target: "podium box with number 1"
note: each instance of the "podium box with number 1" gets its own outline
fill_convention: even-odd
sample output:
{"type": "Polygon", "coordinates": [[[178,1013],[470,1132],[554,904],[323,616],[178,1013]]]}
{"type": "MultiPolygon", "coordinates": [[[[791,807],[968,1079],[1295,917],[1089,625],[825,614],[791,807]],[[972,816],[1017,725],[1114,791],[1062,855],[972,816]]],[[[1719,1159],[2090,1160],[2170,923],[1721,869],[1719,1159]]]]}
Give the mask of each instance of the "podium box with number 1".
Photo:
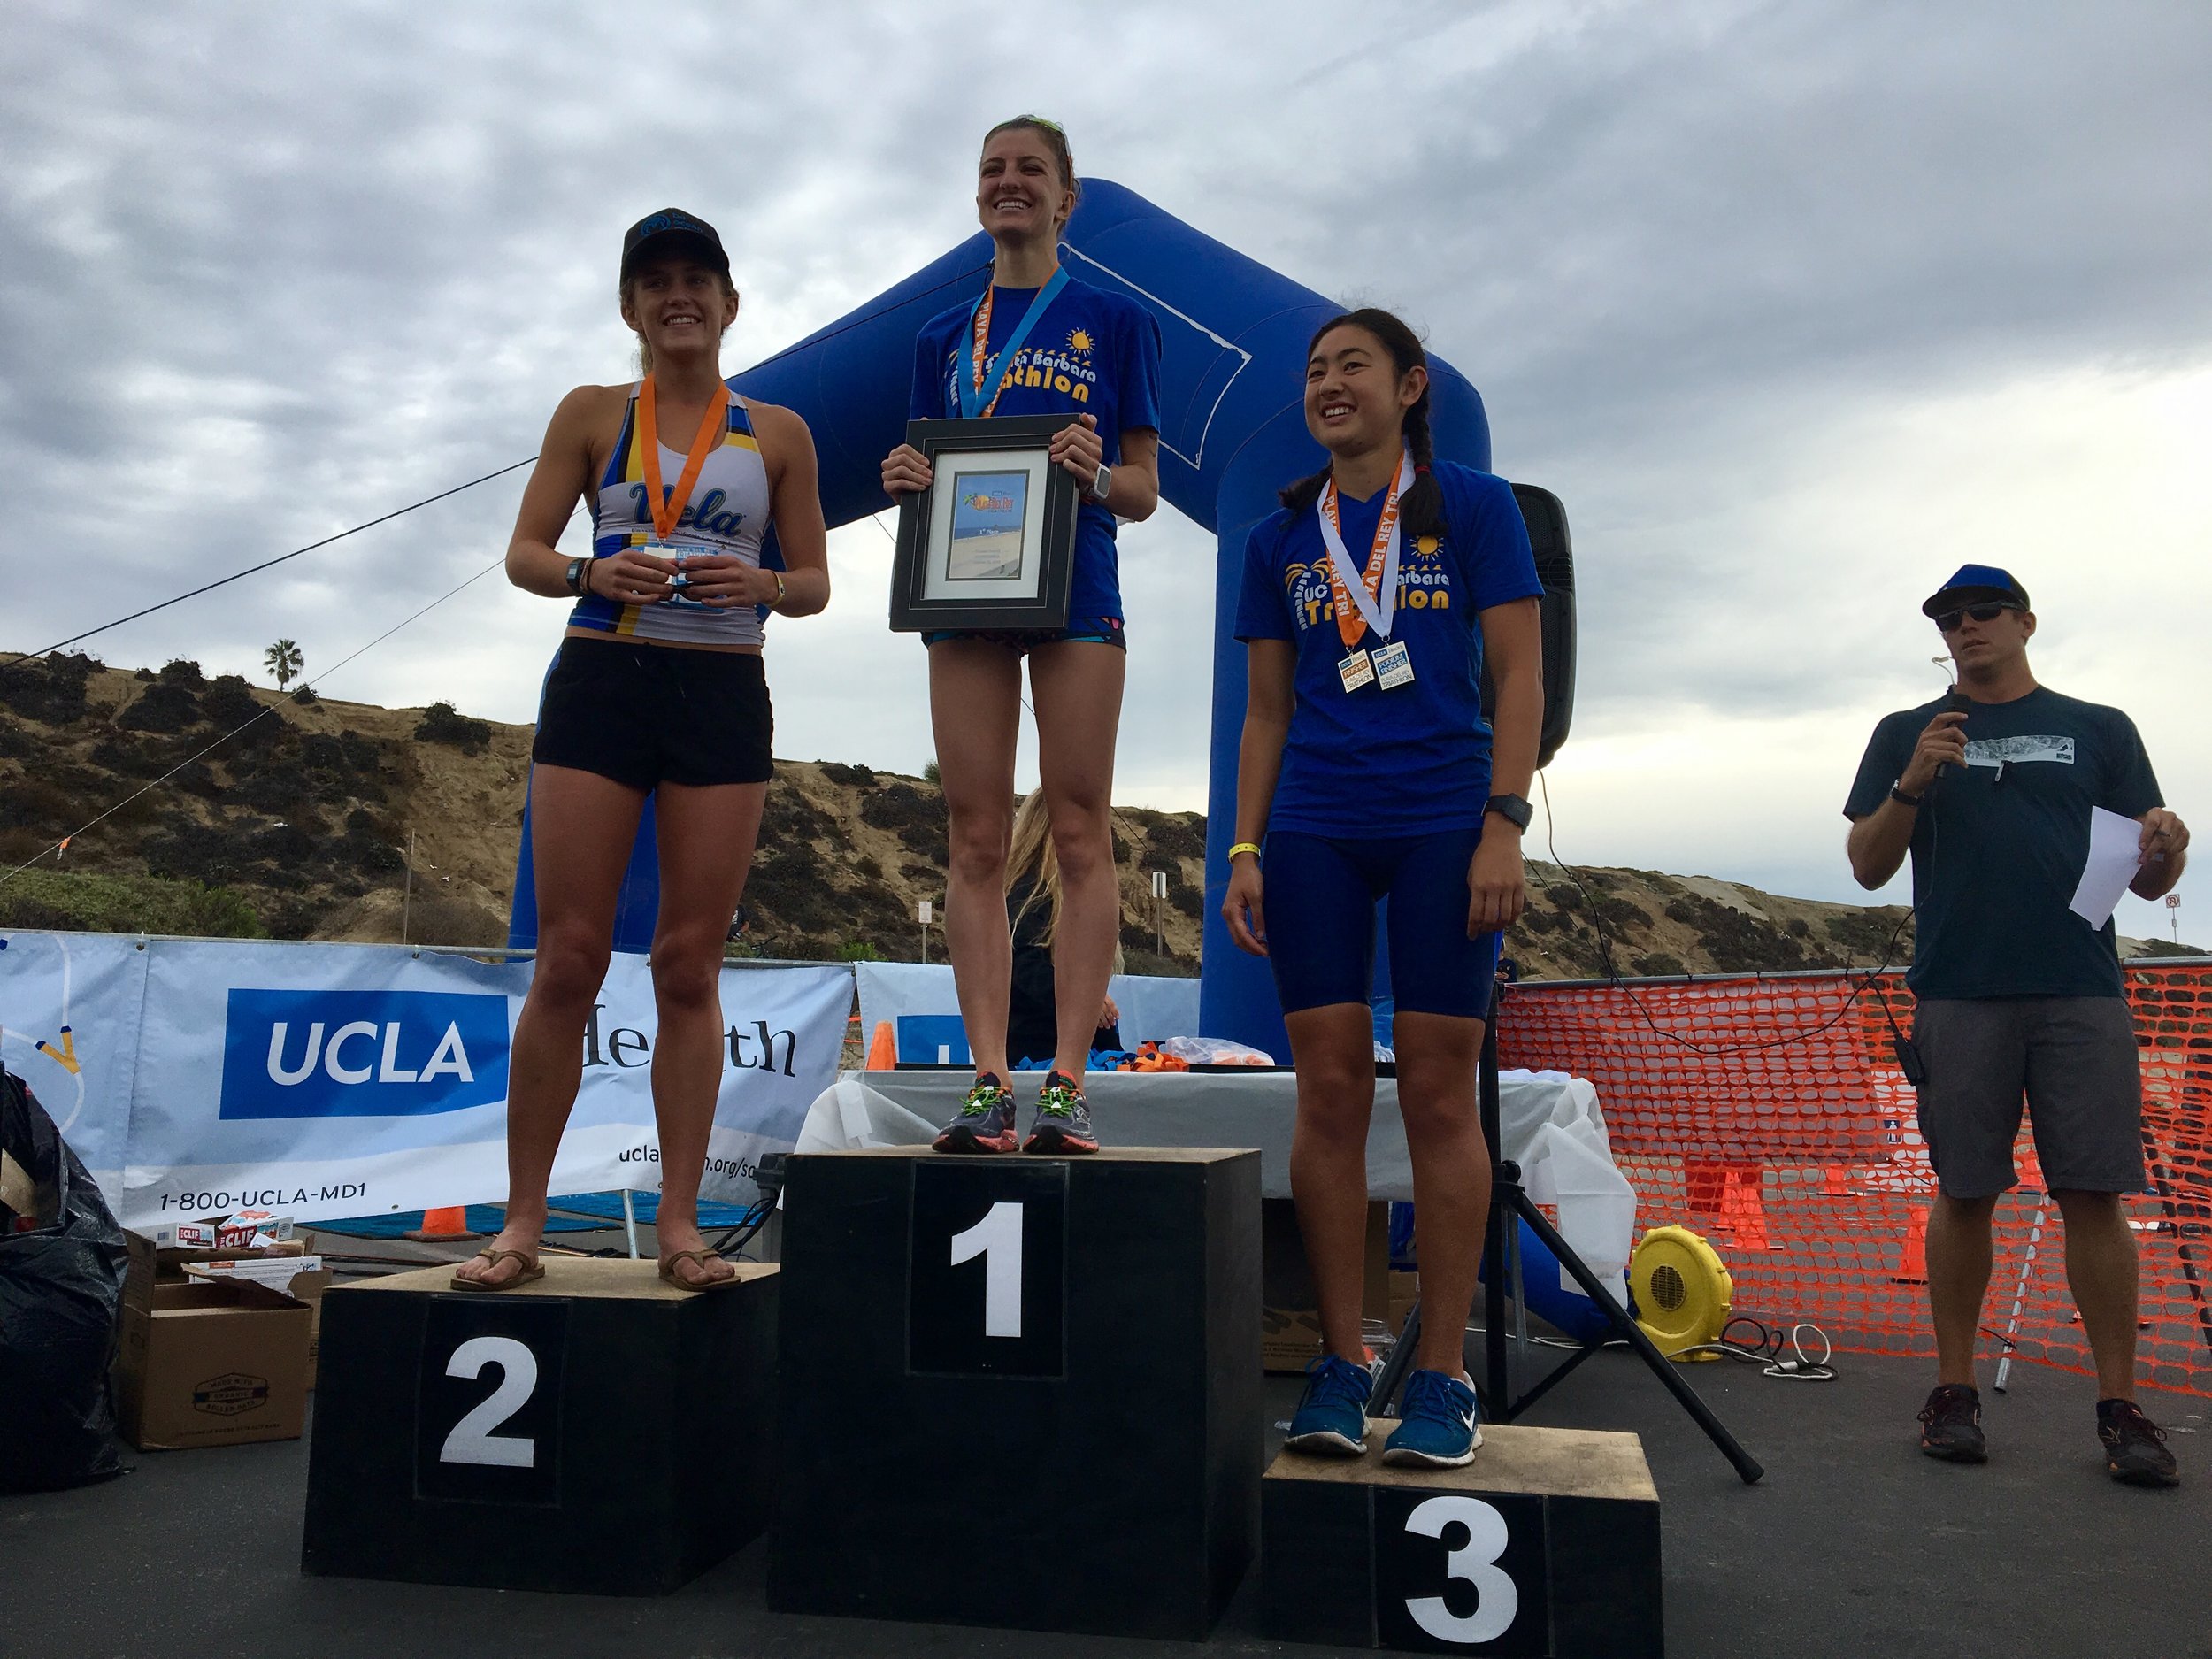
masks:
{"type": "Polygon", "coordinates": [[[1203,1637],[1250,1563],[1256,1542],[1263,1434],[1260,1348],[1259,1154],[1243,1150],[1118,1148],[1077,1158],[955,1157],[908,1148],[794,1156],[788,1166],[782,1251],[779,1486],[770,1549],[769,1603],[779,1610],[1163,1637],[1203,1637]]]}
{"type": "Polygon", "coordinates": [[[325,1300],[303,1559],[307,1572],[516,1589],[649,1594],[672,1590],[756,1536],[765,1517],[773,1455],[772,1386],[778,1272],[774,1267],[737,1263],[741,1283],[695,1294],[658,1279],[654,1261],[566,1258],[544,1256],[545,1278],[501,1294],[455,1292],[450,1264],[331,1289],[325,1300]]]}

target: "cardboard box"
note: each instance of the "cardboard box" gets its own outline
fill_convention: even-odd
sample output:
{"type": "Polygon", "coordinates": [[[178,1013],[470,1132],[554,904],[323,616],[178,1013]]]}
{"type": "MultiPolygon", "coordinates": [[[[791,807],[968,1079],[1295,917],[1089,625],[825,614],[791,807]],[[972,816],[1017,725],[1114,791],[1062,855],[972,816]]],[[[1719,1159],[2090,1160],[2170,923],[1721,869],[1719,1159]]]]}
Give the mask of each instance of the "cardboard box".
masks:
{"type": "Polygon", "coordinates": [[[188,1278],[214,1280],[250,1280],[287,1294],[309,1307],[311,1317],[306,1354],[306,1388],[313,1391],[318,1361],[324,1293],[329,1288],[334,1276],[319,1255],[276,1255],[265,1257],[185,1263],[183,1270],[188,1278]]]}
{"type": "Polygon", "coordinates": [[[142,1451],[299,1438],[303,1425],[307,1340],[311,1316],[307,1305],[249,1279],[228,1282],[156,1282],[142,1302],[126,1302],[117,1371],[117,1405],[122,1435],[142,1451]]]}
{"type": "Polygon", "coordinates": [[[1394,1339],[1402,1333],[1406,1320],[1418,1297],[1419,1290],[1418,1274],[1415,1271],[1393,1269],[1389,1271],[1388,1310],[1386,1326],[1394,1339]]]}
{"type": "MultiPolygon", "coordinates": [[[[1302,1372],[1323,1350],[1315,1294],[1292,1200],[1266,1199],[1262,1202],[1263,1367],[1271,1373],[1302,1372]]],[[[1368,1205],[1362,1319],[1383,1321],[1389,1312],[1388,1202],[1376,1200],[1368,1205]]]]}
{"type": "Polygon", "coordinates": [[[43,1193],[23,1165],[4,1151],[0,1151],[0,1230],[36,1227],[51,1220],[45,1213],[51,1193],[43,1193]]]}
{"type": "Polygon", "coordinates": [[[174,1236],[175,1229],[162,1229],[150,1236],[134,1232],[127,1233],[128,1257],[124,1291],[125,1305],[150,1309],[157,1285],[185,1283],[188,1265],[221,1262],[264,1261],[305,1256],[305,1242],[296,1239],[263,1248],[227,1250],[206,1247],[183,1248],[162,1241],[174,1236]]]}

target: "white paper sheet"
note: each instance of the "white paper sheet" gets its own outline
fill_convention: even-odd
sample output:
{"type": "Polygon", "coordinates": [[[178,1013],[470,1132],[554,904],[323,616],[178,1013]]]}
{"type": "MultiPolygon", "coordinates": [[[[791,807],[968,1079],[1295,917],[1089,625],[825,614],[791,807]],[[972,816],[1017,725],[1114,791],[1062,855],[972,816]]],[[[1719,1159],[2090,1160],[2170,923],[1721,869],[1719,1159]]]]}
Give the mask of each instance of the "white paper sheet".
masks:
{"type": "Polygon", "coordinates": [[[2099,808],[2093,808],[2090,829],[2090,843],[2085,868],[2069,907],[2093,929],[2101,929],[2112,915],[2118,902],[2140,867],[2139,844],[2142,827],[2134,820],[2099,808]]]}

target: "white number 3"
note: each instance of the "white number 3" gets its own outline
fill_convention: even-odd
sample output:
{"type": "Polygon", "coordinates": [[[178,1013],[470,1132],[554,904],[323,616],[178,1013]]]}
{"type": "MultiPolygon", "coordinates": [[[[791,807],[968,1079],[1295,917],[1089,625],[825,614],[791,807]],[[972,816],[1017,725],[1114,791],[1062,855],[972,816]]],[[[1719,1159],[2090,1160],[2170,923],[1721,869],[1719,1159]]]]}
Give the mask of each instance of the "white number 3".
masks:
{"type": "Polygon", "coordinates": [[[440,1462],[520,1468],[534,1466],[534,1440],[528,1437],[495,1436],[491,1432],[511,1418],[529,1399],[538,1379],[538,1361],[526,1345],[511,1338],[480,1335],[462,1342],[447,1363],[446,1375],[457,1378],[476,1379],[487,1365],[497,1365],[503,1373],[498,1388],[457,1422],[442,1446],[440,1462]]]}
{"type": "Polygon", "coordinates": [[[1491,1504],[1463,1496],[1437,1496],[1421,1502],[1407,1518],[1406,1532],[1440,1540],[1451,1522],[1463,1523],[1470,1531],[1466,1545],[1448,1554],[1447,1578],[1473,1585],[1479,1600],[1474,1612],[1463,1617],[1452,1614],[1441,1597],[1409,1598],[1406,1609],[1421,1630],[1440,1640],[1472,1644],[1495,1640],[1511,1625],[1518,1609],[1518,1593],[1510,1577],[1496,1563],[1509,1543],[1505,1518],[1491,1504]]]}

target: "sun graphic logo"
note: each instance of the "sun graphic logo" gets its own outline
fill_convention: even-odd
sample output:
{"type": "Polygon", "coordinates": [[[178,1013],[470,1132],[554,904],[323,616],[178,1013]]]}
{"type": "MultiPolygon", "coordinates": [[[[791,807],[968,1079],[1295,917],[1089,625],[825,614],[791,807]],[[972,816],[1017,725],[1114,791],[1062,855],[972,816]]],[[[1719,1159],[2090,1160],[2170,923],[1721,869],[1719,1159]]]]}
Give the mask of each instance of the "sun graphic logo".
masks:
{"type": "Polygon", "coordinates": [[[1087,329],[1079,326],[1071,330],[1067,336],[1067,349],[1076,352],[1088,352],[1093,349],[1094,342],[1093,337],[1087,329]]]}
{"type": "Polygon", "coordinates": [[[1441,539],[1433,535],[1424,535],[1416,539],[1413,544],[1414,554],[1417,560],[1426,563],[1434,563],[1440,557],[1441,539]]]}
{"type": "Polygon", "coordinates": [[[1302,562],[1294,561],[1286,569],[1284,577],[1286,588],[1294,591],[1299,587],[1303,579],[1309,572],[1310,567],[1302,562]]]}

